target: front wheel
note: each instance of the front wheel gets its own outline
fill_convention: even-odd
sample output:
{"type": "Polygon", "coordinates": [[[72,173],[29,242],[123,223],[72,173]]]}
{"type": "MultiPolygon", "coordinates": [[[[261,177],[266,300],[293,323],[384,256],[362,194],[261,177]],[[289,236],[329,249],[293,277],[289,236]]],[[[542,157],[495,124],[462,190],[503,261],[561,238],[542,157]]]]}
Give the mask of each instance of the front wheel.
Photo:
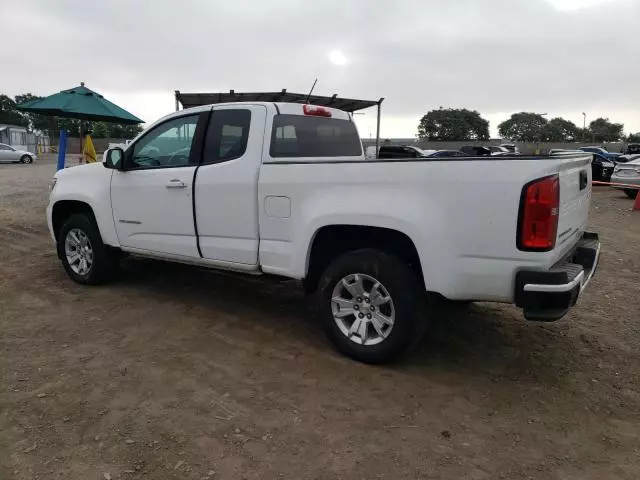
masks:
{"type": "Polygon", "coordinates": [[[26,164],[30,164],[33,162],[33,158],[29,155],[23,155],[20,159],[20,163],[26,164]]]}
{"type": "Polygon", "coordinates": [[[60,230],[57,242],[58,254],[68,275],[77,283],[95,285],[105,283],[112,278],[116,265],[116,259],[112,252],[103,243],[98,229],[94,219],[84,214],[74,214],[68,218],[60,230]]]}
{"type": "Polygon", "coordinates": [[[426,326],[426,320],[423,316],[425,304],[425,293],[418,275],[400,258],[377,250],[363,249],[342,255],[330,264],[320,280],[319,297],[319,309],[326,334],[339,351],[350,357],[363,362],[377,364],[394,360],[411,349],[422,336],[426,326]]]}
{"type": "Polygon", "coordinates": [[[635,199],[638,193],[638,190],[634,189],[624,189],[624,193],[630,198],[635,199]]]}

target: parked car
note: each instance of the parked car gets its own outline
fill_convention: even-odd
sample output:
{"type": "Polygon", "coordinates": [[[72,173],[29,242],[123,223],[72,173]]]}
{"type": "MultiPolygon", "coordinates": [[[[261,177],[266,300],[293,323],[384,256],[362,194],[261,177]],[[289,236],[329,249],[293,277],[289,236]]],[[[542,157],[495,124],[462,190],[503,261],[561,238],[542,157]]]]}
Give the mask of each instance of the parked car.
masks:
{"type": "Polygon", "coordinates": [[[9,145],[4,144],[0,144],[0,163],[19,163],[30,164],[34,162],[37,158],[36,154],[25,150],[20,150],[13,147],[9,145]]]}
{"type": "Polygon", "coordinates": [[[628,155],[636,154],[640,154],[640,143],[631,143],[627,145],[627,148],[625,153],[628,155]]]}
{"type": "Polygon", "coordinates": [[[435,152],[435,150],[423,150],[418,147],[410,145],[382,145],[379,150],[379,154],[378,158],[384,159],[395,158],[413,158],[426,157],[435,152]]]}
{"type": "Polygon", "coordinates": [[[620,156],[616,158],[616,163],[626,163],[636,159],[640,158],[640,154],[626,154],[624,155],[620,155],[620,156]]]}
{"type": "Polygon", "coordinates": [[[427,298],[515,303],[527,319],[549,321],[566,315],[595,272],[600,246],[597,234],[585,233],[591,199],[591,155],[533,158],[510,162],[457,159],[389,161],[365,158],[355,125],[347,112],[325,107],[289,103],[251,102],[198,107],[177,111],[151,125],[125,149],[118,147],[105,151],[104,164],[92,163],[58,171],[54,176],[47,212],[49,229],[63,267],[71,279],[81,284],[100,284],[112,279],[122,253],[254,275],[267,274],[300,280],[307,293],[314,293],[316,308],[330,341],[343,353],[364,362],[378,363],[393,359],[417,343],[430,317],[436,314],[427,298]]]}
{"type": "MultiPolygon", "coordinates": [[[[609,182],[615,166],[615,163],[610,161],[609,159],[598,153],[592,153],[591,170],[592,168],[592,180],[609,182]]],[[[551,156],[559,156],[574,155],[583,152],[582,150],[551,149],[548,154],[551,156]]]]}
{"type": "Polygon", "coordinates": [[[448,157],[446,158],[455,157],[464,157],[469,156],[466,154],[458,150],[438,150],[428,155],[428,158],[439,158],[448,157]]]}
{"type": "Polygon", "coordinates": [[[501,144],[500,147],[502,147],[506,149],[513,154],[519,155],[520,153],[519,148],[514,144],[501,144]]]}
{"type": "Polygon", "coordinates": [[[617,157],[621,155],[620,153],[609,152],[605,149],[600,147],[596,147],[595,146],[591,147],[580,147],[579,150],[587,152],[596,153],[601,155],[605,157],[610,160],[615,161],[617,157]]]}
{"type": "Polygon", "coordinates": [[[468,156],[480,156],[491,155],[491,151],[488,147],[480,146],[474,146],[468,145],[470,146],[464,146],[459,149],[468,156]]]}
{"type": "Polygon", "coordinates": [[[640,158],[623,164],[616,165],[611,180],[612,183],[616,183],[630,185],[637,185],[639,188],[627,187],[614,187],[624,191],[625,194],[631,198],[635,198],[640,188],[640,158]]]}
{"type": "Polygon", "coordinates": [[[593,159],[591,163],[592,169],[592,176],[593,180],[609,182],[615,167],[615,163],[611,162],[604,156],[597,153],[593,153],[593,159]]]}
{"type": "Polygon", "coordinates": [[[489,146],[490,152],[491,150],[491,155],[495,156],[514,155],[511,151],[504,147],[500,146],[489,146]]]}
{"type": "Polygon", "coordinates": [[[567,155],[573,155],[582,152],[581,150],[577,150],[559,149],[550,149],[548,153],[550,156],[567,155]]]}

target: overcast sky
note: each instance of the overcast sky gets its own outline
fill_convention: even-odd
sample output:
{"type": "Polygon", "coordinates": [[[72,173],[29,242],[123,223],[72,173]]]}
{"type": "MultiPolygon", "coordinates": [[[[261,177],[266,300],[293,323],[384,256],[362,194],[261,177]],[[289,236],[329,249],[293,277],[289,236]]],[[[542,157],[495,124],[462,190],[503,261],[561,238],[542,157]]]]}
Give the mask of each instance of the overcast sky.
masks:
{"type": "MultiPolygon", "coordinates": [[[[626,133],[640,131],[640,0],[219,0],[144,1],[0,0],[3,45],[0,49],[0,92],[12,95],[29,92],[43,96],[83,82],[149,123],[174,109],[173,91],[272,91],[284,88],[294,92],[307,92],[316,76],[319,80],[314,93],[368,99],[384,97],[382,135],[386,137],[413,137],[421,115],[438,106],[476,109],[491,122],[491,133],[496,134],[498,123],[517,111],[534,111],[567,118],[582,126],[584,111],[588,122],[600,115],[625,124],[626,133]]],[[[356,117],[363,137],[375,134],[375,111],[356,117]]]]}

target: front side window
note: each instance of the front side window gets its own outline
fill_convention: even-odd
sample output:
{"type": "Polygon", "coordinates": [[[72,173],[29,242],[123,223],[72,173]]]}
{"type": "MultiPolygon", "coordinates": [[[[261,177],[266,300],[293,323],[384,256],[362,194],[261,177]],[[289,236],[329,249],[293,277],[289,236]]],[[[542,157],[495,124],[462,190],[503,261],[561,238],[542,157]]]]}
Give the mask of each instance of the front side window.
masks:
{"type": "Polygon", "coordinates": [[[203,158],[203,164],[219,163],[239,158],[245,153],[248,142],[251,119],[251,111],[247,109],[222,109],[213,111],[207,132],[203,158]]]}
{"type": "Polygon", "coordinates": [[[325,157],[358,156],[362,155],[362,146],[354,124],[349,120],[345,120],[322,117],[281,114],[274,117],[270,151],[271,157],[325,157]]]}
{"type": "Polygon", "coordinates": [[[195,160],[191,158],[191,148],[199,116],[192,115],[174,119],[161,124],[146,134],[134,145],[131,155],[126,164],[128,169],[168,168],[195,165],[195,160]]]}
{"type": "Polygon", "coordinates": [[[0,150],[8,151],[12,151],[14,150],[10,147],[2,144],[0,144],[0,150]]]}

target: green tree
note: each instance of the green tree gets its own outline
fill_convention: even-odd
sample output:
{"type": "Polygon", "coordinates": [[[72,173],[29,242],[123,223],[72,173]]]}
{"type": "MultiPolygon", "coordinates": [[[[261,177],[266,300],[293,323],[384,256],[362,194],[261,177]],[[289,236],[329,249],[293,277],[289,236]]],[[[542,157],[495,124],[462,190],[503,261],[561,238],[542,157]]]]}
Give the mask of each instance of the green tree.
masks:
{"type": "Polygon", "coordinates": [[[544,139],[548,122],[544,116],[536,113],[525,112],[513,113],[509,119],[499,124],[498,129],[500,135],[505,138],[515,141],[540,141],[544,139]]]}
{"type": "Polygon", "coordinates": [[[459,140],[489,140],[489,122],[481,117],[479,112],[466,109],[444,109],[440,109],[430,111],[425,115],[421,119],[418,126],[418,137],[423,139],[456,141],[459,140]]]}
{"type": "Polygon", "coordinates": [[[28,120],[17,110],[15,101],[6,95],[0,94],[0,124],[6,124],[24,126],[28,126],[28,120]]]}
{"type": "Polygon", "coordinates": [[[105,138],[109,137],[110,129],[109,125],[107,123],[103,122],[94,122],[92,126],[93,136],[95,138],[105,138]]]}
{"type": "Polygon", "coordinates": [[[131,139],[138,135],[143,129],[140,125],[124,125],[120,124],[110,123],[109,126],[109,138],[124,139],[131,139]]]}
{"type": "MultiPolygon", "coordinates": [[[[30,112],[21,112],[28,122],[28,125],[31,130],[39,130],[51,135],[56,131],[57,125],[57,121],[56,117],[43,115],[30,112]]],[[[37,96],[30,93],[19,95],[15,95],[15,101],[17,105],[29,101],[38,100],[44,97],[37,96]]]]}
{"type": "Polygon", "coordinates": [[[544,128],[543,139],[547,141],[558,142],[572,142],[577,140],[580,138],[581,130],[573,122],[560,118],[553,118],[548,122],[544,128]]]}
{"type": "Polygon", "coordinates": [[[589,131],[592,141],[598,142],[611,141],[619,141],[623,136],[624,125],[620,123],[611,123],[608,118],[598,118],[589,124],[589,131]]]}
{"type": "Polygon", "coordinates": [[[640,143],[640,132],[635,133],[629,134],[627,141],[630,143],[640,143]]]}

